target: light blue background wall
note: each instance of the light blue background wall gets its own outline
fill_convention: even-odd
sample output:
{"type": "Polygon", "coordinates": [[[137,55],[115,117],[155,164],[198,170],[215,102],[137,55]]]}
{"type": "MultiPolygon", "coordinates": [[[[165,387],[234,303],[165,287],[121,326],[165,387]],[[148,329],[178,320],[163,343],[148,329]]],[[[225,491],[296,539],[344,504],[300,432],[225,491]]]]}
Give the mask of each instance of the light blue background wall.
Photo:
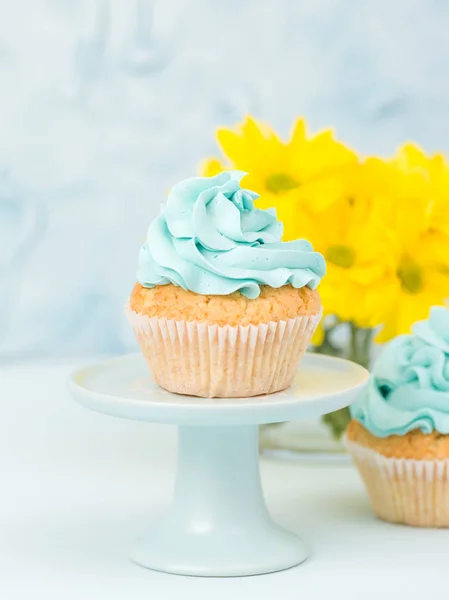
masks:
{"type": "Polygon", "coordinates": [[[365,152],[390,153],[403,139],[414,138],[430,150],[449,150],[449,2],[443,0],[81,0],[0,0],[0,359],[102,352],[122,352],[135,346],[122,315],[122,305],[133,283],[137,254],[149,220],[155,214],[167,188],[179,178],[193,174],[200,158],[215,151],[213,131],[218,124],[232,124],[248,111],[268,120],[285,133],[296,114],[306,115],[314,129],[334,125],[341,138],[365,152]]]}

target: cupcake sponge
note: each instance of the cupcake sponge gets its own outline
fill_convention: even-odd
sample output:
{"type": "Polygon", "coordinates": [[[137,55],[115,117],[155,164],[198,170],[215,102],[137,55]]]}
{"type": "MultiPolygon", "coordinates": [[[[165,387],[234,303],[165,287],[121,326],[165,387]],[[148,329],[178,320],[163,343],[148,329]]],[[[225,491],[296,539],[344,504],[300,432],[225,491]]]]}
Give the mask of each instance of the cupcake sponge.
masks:
{"type": "Polygon", "coordinates": [[[134,312],[151,318],[155,316],[178,321],[192,321],[223,326],[236,326],[257,325],[261,323],[284,321],[301,316],[318,315],[320,311],[320,298],[318,292],[307,287],[297,289],[289,285],[278,288],[272,288],[268,286],[261,286],[260,296],[254,299],[249,299],[239,292],[224,296],[214,295],[199,295],[172,284],[146,288],[136,282],[130,298],[130,307],[134,312]]]}
{"type": "Polygon", "coordinates": [[[347,441],[355,443],[365,448],[377,452],[383,456],[389,458],[400,458],[420,460],[427,460],[436,459],[438,460],[449,459],[449,436],[441,434],[437,431],[433,431],[428,434],[424,434],[419,430],[414,430],[404,435],[394,435],[382,438],[374,436],[358,421],[354,419],[349,424],[346,434],[347,441]]]}

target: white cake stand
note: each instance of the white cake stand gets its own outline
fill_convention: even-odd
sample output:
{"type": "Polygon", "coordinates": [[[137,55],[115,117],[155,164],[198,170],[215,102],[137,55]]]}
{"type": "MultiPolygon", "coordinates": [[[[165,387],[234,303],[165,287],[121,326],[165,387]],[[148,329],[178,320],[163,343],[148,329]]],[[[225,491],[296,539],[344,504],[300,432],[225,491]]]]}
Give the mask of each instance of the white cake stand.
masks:
{"type": "Polygon", "coordinates": [[[279,571],[301,563],[308,557],[307,547],[299,538],[272,522],[263,500],[258,461],[258,425],[317,416],[347,406],[366,383],[368,374],[365,369],[349,361],[318,355],[306,355],[293,385],[287,390],[272,395],[241,399],[208,399],[175,395],[161,389],[154,383],[141,355],[130,355],[107,360],[78,371],[69,379],[70,390],[75,399],[87,408],[117,417],[179,425],[178,469],[172,506],[166,517],[154,525],[150,533],[139,542],[131,558],[139,564],[155,570],[178,574],[200,576],[244,576],[279,571]]]}

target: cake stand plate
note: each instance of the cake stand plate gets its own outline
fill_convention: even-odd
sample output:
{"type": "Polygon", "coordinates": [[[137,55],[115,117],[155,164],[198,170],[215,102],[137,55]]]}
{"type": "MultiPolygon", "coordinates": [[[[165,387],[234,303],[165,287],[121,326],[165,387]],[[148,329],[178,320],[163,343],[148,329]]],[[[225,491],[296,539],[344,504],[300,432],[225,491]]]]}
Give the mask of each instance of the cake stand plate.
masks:
{"type": "Polygon", "coordinates": [[[158,387],[153,381],[143,358],[139,354],[110,359],[77,371],[69,378],[69,388],[74,398],[85,407],[105,414],[136,420],[179,425],[178,468],[172,505],[167,515],[139,541],[131,558],[146,568],[177,574],[199,576],[244,576],[279,571],[301,563],[308,557],[307,547],[297,536],[272,522],[265,505],[261,486],[258,457],[258,425],[318,416],[349,405],[368,380],[368,372],[358,365],[338,358],[310,354],[306,355],[291,387],[275,394],[241,399],[211,399],[174,395],[158,387]]]}

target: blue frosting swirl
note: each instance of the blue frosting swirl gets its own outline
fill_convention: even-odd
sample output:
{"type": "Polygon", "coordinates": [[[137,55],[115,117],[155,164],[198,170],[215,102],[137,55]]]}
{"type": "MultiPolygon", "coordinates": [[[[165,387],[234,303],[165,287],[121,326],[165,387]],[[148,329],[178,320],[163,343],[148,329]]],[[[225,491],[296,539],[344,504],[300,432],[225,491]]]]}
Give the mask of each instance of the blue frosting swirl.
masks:
{"type": "Polygon", "coordinates": [[[351,416],[361,422],[376,437],[386,437],[392,435],[401,435],[418,428],[424,433],[436,431],[442,434],[449,434],[449,310],[444,307],[432,307],[429,320],[416,323],[412,329],[412,334],[399,336],[388,345],[374,365],[368,387],[359,399],[351,406],[351,416]]]}
{"type": "Polygon", "coordinates": [[[325,273],[325,261],[321,254],[314,252],[310,243],[304,240],[281,242],[283,224],[277,220],[275,209],[261,210],[253,206],[258,194],[240,187],[240,180],[244,173],[227,171],[210,178],[190,178],[174,186],[161,213],[150,225],[146,240],[140,252],[137,279],[144,287],[152,287],[171,283],[199,294],[227,295],[238,290],[250,299],[260,295],[260,285],[268,285],[276,289],[289,283],[296,288],[307,286],[314,290],[325,273]]]}

